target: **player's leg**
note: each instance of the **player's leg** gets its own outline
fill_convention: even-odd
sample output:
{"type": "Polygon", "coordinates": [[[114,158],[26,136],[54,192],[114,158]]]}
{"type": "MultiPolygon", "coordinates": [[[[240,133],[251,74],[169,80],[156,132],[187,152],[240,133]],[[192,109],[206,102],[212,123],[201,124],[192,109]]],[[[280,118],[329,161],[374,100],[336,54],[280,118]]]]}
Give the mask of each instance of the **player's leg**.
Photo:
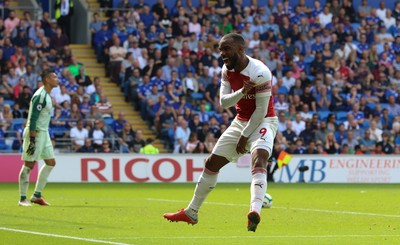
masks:
{"type": "Polygon", "coordinates": [[[261,149],[257,149],[253,151],[251,156],[252,160],[252,180],[250,190],[251,192],[250,211],[254,210],[260,213],[262,206],[264,194],[266,193],[267,187],[267,166],[268,162],[269,154],[266,150],[261,149]]]}
{"type": "Polygon", "coordinates": [[[274,139],[276,134],[277,124],[275,119],[265,119],[260,125],[258,129],[251,135],[249,141],[251,145],[252,171],[252,180],[250,188],[250,211],[248,215],[248,223],[247,227],[249,231],[255,231],[260,220],[260,214],[262,206],[264,196],[266,192],[267,188],[267,170],[268,160],[272,152],[274,139]]]}
{"type": "Polygon", "coordinates": [[[42,195],[42,192],[46,185],[48,180],[48,177],[53,169],[56,163],[54,157],[53,159],[49,159],[43,160],[46,162],[45,163],[41,168],[39,172],[39,175],[36,184],[34,193],[31,198],[31,202],[41,205],[45,206],[50,205],[44,199],[42,195]]]}
{"type": "Polygon", "coordinates": [[[225,157],[220,156],[212,154],[206,159],[205,167],[202,173],[199,178],[191,201],[186,209],[182,209],[177,212],[173,213],[168,213],[164,214],[165,218],[171,221],[181,221],[189,223],[194,224],[198,223],[198,213],[203,203],[207,197],[210,192],[214,189],[217,183],[218,176],[219,170],[229,162],[225,157]]]}
{"type": "Polygon", "coordinates": [[[194,193],[193,197],[191,201],[185,211],[190,217],[197,219],[198,212],[208,195],[215,187],[217,183],[218,176],[219,170],[229,162],[225,157],[220,156],[213,154],[211,154],[206,161],[204,170],[198,180],[194,193]]]}
{"type": "Polygon", "coordinates": [[[30,173],[34,166],[36,162],[34,161],[24,161],[24,164],[21,169],[19,175],[19,186],[20,198],[18,204],[20,206],[31,206],[27,199],[27,194],[29,186],[29,183],[30,173]]]}
{"type": "Polygon", "coordinates": [[[22,159],[24,162],[23,166],[21,168],[19,175],[19,188],[20,196],[18,204],[20,206],[31,206],[27,199],[27,194],[29,186],[29,180],[31,171],[33,168],[36,162],[38,153],[35,149],[35,152],[31,155],[29,155],[25,152],[28,148],[30,140],[29,135],[29,130],[25,129],[23,133],[22,159]]]}
{"type": "Polygon", "coordinates": [[[31,202],[41,205],[50,205],[43,199],[42,194],[42,192],[46,185],[48,180],[48,177],[56,164],[53,147],[50,137],[48,134],[41,136],[40,146],[44,146],[42,151],[41,154],[41,159],[44,159],[45,164],[40,169],[38,178],[36,182],[35,191],[31,198],[31,202]]]}
{"type": "Polygon", "coordinates": [[[247,227],[249,231],[255,231],[260,220],[260,214],[262,206],[264,196],[266,192],[267,188],[267,171],[266,167],[268,162],[269,154],[266,150],[261,149],[257,149],[252,152],[252,180],[250,188],[251,197],[250,198],[250,211],[248,215],[248,225],[247,227]]]}
{"type": "Polygon", "coordinates": [[[200,176],[197,183],[192,200],[191,201],[186,209],[182,209],[175,213],[170,213],[164,214],[164,217],[171,221],[183,221],[192,224],[196,224],[198,221],[198,212],[204,201],[207,197],[209,193],[213,190],[217,183],[218,173],[221,168],[234,159],[237,159],[238,155],[236,152],[236,148],[237,140],[240,136],[243,126],[238,122],[234,120],[231,125],[221,136],[213,150],[212,154],[206,159],[204,170],[200,176]]]}

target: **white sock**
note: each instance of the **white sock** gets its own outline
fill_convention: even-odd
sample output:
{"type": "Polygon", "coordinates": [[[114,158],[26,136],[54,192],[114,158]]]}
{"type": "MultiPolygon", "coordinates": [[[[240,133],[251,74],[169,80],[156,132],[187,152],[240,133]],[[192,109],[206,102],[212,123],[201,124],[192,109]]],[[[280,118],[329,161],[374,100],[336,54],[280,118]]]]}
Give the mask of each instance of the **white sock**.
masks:
{"type": "Polygon", "coordinates": [[[45,187],[47,183],[47,179],[49,175],[54,167],[55,166],[50,166],[46,164],[44,164],[40,170],[38,179],[36,183],[35,192],[39,192],[41,193],[44,188],[45,187]]]}
{"type": "Polygon", "coordinates": [[[32,169],[28,167],[24,165],[23,165],[20,172],[19,177],[19,184],[20,196],[25,196],[26,198],[28,190],[29,186],[29,179],[31,170],[32,169]]]}
{"type": "Polygon", "coordinates": [[[217,183],[218,176],[218,172],[212,172],[206,169],[205,169],[200,176],[195,189],[193,197],[190,203],[186,209],[185,210],[186,214],[195,219],[197,219],[197,215],[200,208],[210,192],[214,189],[217,183]]]}
{"type": "Polygon", "coordinates": [[[256,211],[260,214],[262,206],[264,196],[266,192],[267,188],[267,183],[266,179],[267,177],[267,173],[266,169],[261,167],[257,167],[252,170],[252,180],[250,188],[251,195],[250,204],[250,211],[256,211]]]}

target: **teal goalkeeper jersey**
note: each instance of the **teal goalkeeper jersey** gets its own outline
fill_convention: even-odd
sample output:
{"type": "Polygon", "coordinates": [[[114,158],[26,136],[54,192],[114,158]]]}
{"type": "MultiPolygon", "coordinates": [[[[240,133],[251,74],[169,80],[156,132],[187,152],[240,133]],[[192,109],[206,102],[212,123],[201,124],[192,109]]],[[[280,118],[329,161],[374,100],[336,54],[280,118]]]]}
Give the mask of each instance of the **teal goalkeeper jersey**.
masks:
{"type": "Polygon", "coordinates": [[[29,131],[48,131],[51,117],[52,106],[52,102],[51,97],[46,91],[43,86],[37,90],[34,94],[31,100],[30,105],[27,123],[26,127],[29,128],[29,131]]]}

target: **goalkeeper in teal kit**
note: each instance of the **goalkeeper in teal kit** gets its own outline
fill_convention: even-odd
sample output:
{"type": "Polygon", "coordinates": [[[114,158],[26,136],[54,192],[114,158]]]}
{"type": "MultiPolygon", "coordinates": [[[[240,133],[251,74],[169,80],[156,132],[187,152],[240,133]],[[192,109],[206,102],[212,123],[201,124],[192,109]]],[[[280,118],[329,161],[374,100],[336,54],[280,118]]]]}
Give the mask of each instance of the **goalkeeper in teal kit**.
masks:
{"type": "Polygon", "coordinates": [[[52,105],[52,101],[50,93],[53,88],[58,86],[59,79],[53,69],[46,69],[41,74],[43,86],[38,89],[33,96],[30,103],[29,112],[26,126],[23,133],[23,148],[22,159],[24,162],[20,172],[19,179],[20,199],[18,203],[19,206],[31,206],[30,202],[42,205],[50,205],[44,199],[41,194],[47,182],[48,177],[56,163],[54,153],[53,146],[49,134],[49,125],[51,117],[52,105]],[[31,197],[29,202],[27,198],[27,193],[29,185],[29,179],[30,173],[35,164],[38,160],[44,160],[45,163],[40,170],[36,184],[35,191],[31,197]]]}

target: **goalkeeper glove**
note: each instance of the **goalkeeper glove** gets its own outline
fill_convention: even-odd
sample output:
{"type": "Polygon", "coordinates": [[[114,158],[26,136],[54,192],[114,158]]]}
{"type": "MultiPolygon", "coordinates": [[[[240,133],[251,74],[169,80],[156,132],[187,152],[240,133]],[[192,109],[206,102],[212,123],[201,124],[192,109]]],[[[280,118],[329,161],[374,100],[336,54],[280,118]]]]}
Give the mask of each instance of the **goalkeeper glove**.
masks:
{"type": "Polygon", "coordinates": [[[30,142],[28,146],[28,150],[27,148],[26,152],[28,155],[33,155],[35,151],[35,137],[30,137],[30,142]]]}

